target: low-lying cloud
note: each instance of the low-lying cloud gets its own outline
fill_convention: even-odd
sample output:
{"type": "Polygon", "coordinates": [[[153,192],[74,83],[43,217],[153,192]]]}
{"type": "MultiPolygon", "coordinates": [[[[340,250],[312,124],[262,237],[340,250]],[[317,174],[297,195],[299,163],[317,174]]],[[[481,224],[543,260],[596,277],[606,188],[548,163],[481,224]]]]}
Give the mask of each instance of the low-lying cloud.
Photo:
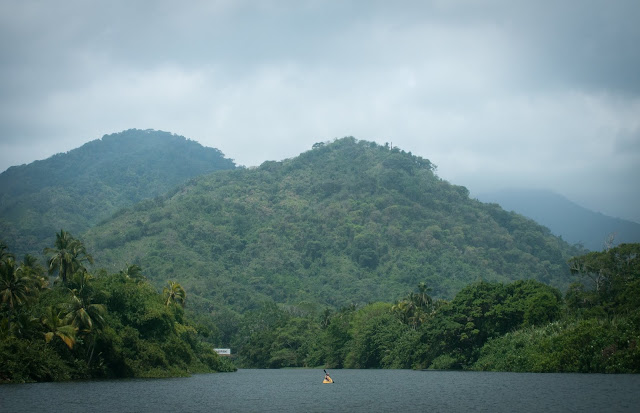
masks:
{"type": "Polygon", "coordinates": [[[311,148],[314,142],[350,135],[360,139],[388,142],[435,162],[441,177],[469,188],[474,194],[507,186],[550,188],[589,208],[640,222],[640,190],[636,182],[640,172],[640,30],[637,26],[640,4],[633,1],[509,1],[331,2],[309,1],[233,1],[155,2],[151,3],[62,1],[52,4],[30,1],[4,1],[0,7],[0,91],[0,170],[69,150],[107,134],[131,128],[152,128],[177,133],[218,149],[245,166],[291,157],[311,148]]]}

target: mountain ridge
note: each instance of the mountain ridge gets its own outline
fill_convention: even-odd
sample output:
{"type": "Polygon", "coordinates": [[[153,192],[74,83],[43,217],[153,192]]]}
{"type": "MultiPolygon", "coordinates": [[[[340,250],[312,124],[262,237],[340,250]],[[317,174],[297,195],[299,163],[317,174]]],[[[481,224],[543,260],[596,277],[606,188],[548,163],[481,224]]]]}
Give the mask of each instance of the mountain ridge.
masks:
{"type": "Polygon", "coordinates": [[[640,224],[631,221],[605,215],[585,208],[561,195],[549,190],[539,189],[509,188],[504,190],[482,193],[475,196],[481,201],[498,203],[506,210],[511,210],[528,217],[547,227],[556,235],[573,244],[581,244],[593,251],[600,251],[609,246],[613,246],[625,243],[635,243],[640,242],[640,224]]]}
{"type": "Polygon", "coordinates": [[[432,162],[400,150],[348,137],[329,143],[320,143],[297,157],[278,162],[269,160],[256,168],[222,171],[198,177],[158,198],[140,203],[101,225],[91,228],[83,237],[96,260],[116,269],[127,263],[140,265],[157,284],[175,278],[191,293],[193,304],[210,310],[228,307],[241,311],[258,307],[261,302],[272,300],[282,304],[302,304],[335,307],[378,300],[393,300],[424,280],[438,297],[451,297],[463,286],[482,279],[507,282],[515,279],[534,278],[565,288],[570,281],[566,260],[580,251],[551,234],[548,229],[522,216],[470,198],[467,188],[448,183],[436,176],[432,162]]]}
{"type": "Polygon", "coordinates": [[[221,169],[231,169],[236,167],[232,160],[228,159],[217,149],[204,147],[198,143],[168,132],[149,130],[131,129],[108,135],[89,142],[76,149],[25,165],[11,167],[0,175],[0,230],[14,252],[21,256],[26,253],[39,254],[56,232],[62,229],[78,234],[106,218],[122,207],[132,205],[141,200],[161,195],[176,185],[195,176],[221,169]]]}

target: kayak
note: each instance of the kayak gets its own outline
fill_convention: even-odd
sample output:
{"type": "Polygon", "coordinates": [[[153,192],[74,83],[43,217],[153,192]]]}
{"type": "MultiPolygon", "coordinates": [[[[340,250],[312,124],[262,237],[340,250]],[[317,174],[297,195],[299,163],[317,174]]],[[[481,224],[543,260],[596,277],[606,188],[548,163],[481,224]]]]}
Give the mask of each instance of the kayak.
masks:
{"type": "Polygon", "coordinates": [[[326,379],[325,380],[324,378],[323,383],[333,383],[333,380],[330,378],[326,379]]]}

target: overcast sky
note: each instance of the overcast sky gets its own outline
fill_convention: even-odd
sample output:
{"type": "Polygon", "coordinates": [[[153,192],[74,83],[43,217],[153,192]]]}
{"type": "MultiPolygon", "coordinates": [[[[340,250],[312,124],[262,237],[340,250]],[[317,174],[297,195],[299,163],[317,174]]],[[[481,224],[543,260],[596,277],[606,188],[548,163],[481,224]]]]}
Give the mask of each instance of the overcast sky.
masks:
{"type": "Polygon", "coordinates": [[[441,178],[468,188],[472,195],[507,187],[548,188],[594,211],[640,222],[640,1],[597,0],[381,1],[258,1],[221,0],[193,1],[56,1],[0,0],[0,171],[69,150],[108,134],[132,128],[170,131],[219,150],[245,167],[296,156],[317,142],[347,136],[394,145],[433,161],[441,178]]]}

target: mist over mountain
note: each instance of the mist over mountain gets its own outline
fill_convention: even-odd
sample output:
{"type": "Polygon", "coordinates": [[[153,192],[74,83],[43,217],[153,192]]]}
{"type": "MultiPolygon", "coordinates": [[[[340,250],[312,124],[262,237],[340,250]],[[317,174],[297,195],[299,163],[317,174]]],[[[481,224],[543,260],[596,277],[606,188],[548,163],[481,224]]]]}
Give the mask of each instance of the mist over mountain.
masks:
{"type": "Polygon", "coordinates": [[[185,183],[161,197],[141,202],[92,228],[82,237],[95,259],[111,271],[121,270],[127,263],[140,265],[150,279],[159,285],[170,279],[179,281],[189,291],[191,304],[206,311],[224,308],[245,311],[270,301],[303,307],[307,305],[337,307],[380,300],[393,300],[411,290],[420,282],[427,282],[436,297],[451,297],[465,285],[479,280],[504,281],[533,278],[563,288],[570,282],[567,259],[581,251],[552,235],[548,229],[522,216],[470,198],[467,188],[450,184],[437,176],[430,161],[398,149],[348,137],[329,143],[320,143],[297,157],[280,162],[264,162],[261,167],[211,173],[185,183]]]}
{"type": "Polygon", "coordinates": [[[553,234],[560,236],[570,244],[581,244],[586,248],[593,251],[600,251],[604,249],[606,244],[617,245],[624,243],[635,243],[640,242],[640,224],[630,221],[608,216],[601,213],[592,211],[577,204],[558,194],[548,190],[524,189],[505,189],[500,191],[478,194],[477,199],[484,202],[493,202],[502,206],[505,210],[512,211],[524,215],[549,228],[553,234]]]}
{"type": "Polygon", "coordinates": [[[10,249],[19,255],[27,253],[40,254],[45,246],[50,246],[56,231],[64,229],[78,235],[90,227],[107,218],[119,209],[145,199],[156,197],[190,178],[218,170],[235,168],[234,162],[227,158],[217,149],[205,147],[184,137],[161,131],[133,129],[104,136],[66,153],[61,153],[44,160],[25,165],[11,167],[0,175],[0,233],[10,249]]]}

